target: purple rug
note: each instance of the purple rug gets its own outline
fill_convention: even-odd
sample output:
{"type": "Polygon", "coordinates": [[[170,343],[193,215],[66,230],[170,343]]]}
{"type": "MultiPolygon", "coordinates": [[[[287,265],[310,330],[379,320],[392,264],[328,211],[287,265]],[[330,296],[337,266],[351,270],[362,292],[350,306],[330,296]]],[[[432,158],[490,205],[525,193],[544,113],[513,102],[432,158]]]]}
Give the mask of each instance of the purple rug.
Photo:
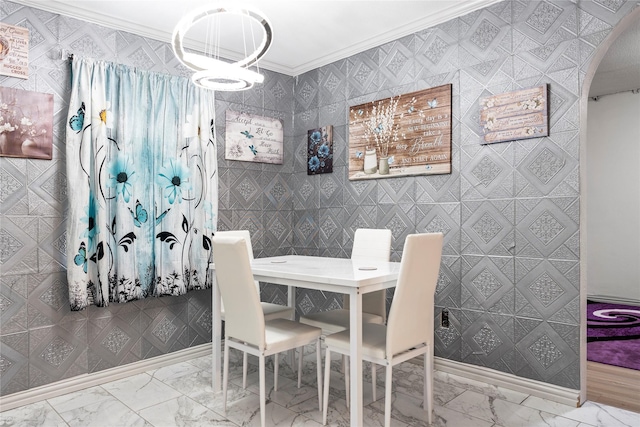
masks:
{"type": "Polygon", "coordinates": [[[587,360],[631,369],[640,370],[640,307],[616,304],[592,302],[588,300],[587,309],[587,360]]]}

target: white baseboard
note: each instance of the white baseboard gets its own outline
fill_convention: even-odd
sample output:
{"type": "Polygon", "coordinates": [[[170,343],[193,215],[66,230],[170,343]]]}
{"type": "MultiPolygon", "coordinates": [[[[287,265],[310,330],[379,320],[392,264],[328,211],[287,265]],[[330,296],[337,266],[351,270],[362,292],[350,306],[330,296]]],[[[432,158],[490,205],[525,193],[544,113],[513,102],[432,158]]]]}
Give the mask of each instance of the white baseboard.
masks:
{"type": "Polygon", "coordinates": [[[619,304],[623,305],[640,306],[640,301],[632,298],[616,297],[601,295],[587,295],[587,300],[600,302],[604,303],[619,304]]]}
{"type": "Polygon", "coordinates": [[[435,360],[435,369],[444,372],[502,387],[559,403],[575,407],[580,406],[579,399],[580,391],[521,377],[511,374],[484,367],[464,363],[436,357],[435,360]]]}
{"type": "Polygon", "coordinates": [[[89,374],[84,374],[38,387],[4,396],[0,396],[0,412],[74,392],[120,379],[176,363],[210,355],[212,350],[211,344],[207,343],[159,356],[89,374]]]}
{"type": "MultiPolygon", "coordinates": [[[[75,377],[5,396],[0,396],[0,412],[48,399],[138,374],[149,370],[156,369],[176,363],[210,355],[212,351],[212,344],[208,343],[156,357],[93,373],[80,375],[75,377]]],[[[520,377],[488,368],[435,357],[435,369],[445,372],[532,395],[552,401],[572,406],[579,406],[579,391],[520,377]]]]}

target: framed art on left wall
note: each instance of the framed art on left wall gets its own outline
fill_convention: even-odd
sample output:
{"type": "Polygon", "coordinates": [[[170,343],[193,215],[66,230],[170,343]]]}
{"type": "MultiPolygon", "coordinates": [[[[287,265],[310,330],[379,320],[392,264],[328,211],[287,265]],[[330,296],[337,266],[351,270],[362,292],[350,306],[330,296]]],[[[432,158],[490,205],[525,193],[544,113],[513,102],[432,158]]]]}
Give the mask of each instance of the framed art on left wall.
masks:
{"type": "Polygon", "coordinates": [[[52,159],[53,113],[53,95],[4,87],[0,87],[0,156],[45,159],[52,159]]]}

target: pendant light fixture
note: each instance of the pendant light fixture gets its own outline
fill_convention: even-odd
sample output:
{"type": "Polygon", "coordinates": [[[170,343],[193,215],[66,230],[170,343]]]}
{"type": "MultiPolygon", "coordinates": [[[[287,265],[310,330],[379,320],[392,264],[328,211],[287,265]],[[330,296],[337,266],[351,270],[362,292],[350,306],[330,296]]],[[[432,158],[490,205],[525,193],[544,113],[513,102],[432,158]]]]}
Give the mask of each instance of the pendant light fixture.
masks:
{"type": "Polygon", "coordinates": [[[241,8],[225,7],[211,5],[193,11],[184,16],[175,27],[172,38],[172,47],[175,55],[182,64],[194,71],[192,78],[194,84],[207,89],[222,91],[238,91],[250,89],[256,83],[264,82],[264,76],[248,68],[254,65],[265,55],[272,43],[272,28],[266,17],[256,11],[241,8]],[[245,58],[235,62],[228,62],[220,59],[220,31],[218,25],[212,25],[211,21],[220,25],[219,19],[230,15],[239,16],[242,21],[241,26],[245,58]],[[207,30],[207,37],[204,54],[191,51],[185,51],[183,41],[186,33],[197,23],[208,17],[207,30]],[[254,23],[258,23],[261,30],[262,39],[259,44],[255,44],[253,27],[250,21],[249,30],[253,44],[253,52],[247,53],[245,30],[244,22],[247,18],[254,23]]]}

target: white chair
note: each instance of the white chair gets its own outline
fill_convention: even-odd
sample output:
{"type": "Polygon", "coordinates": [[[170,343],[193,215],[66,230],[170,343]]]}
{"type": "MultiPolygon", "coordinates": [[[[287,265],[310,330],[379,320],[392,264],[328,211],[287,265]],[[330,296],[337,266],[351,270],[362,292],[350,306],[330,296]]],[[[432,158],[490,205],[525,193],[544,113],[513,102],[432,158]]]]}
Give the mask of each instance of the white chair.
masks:
{"type": "MultiPolygon", "coordinates": [[[[390,229],[357,229],[354,235],[354,242],[351,256],[351,260],[364,261],[389,261],[390,257],[392,234],[390,229]]],[[[315,313],[300,317],[299,322],[321,328],[324,336],[343,331],[349,328],[350,319],[349,314],[349,296],[345,295],[343,299],[343,308],[315,313]]],[[[362,295],[362,323],[369,323],[384,324],[386,320],[386,289],[362,295]]],[[[375,366],[371,365],[373,401],[376,401],[376,373],[375,366]]],[[[343,368],[347,368],[343,358],[343,368]]],[[[347,408],[349,405],[349,399],[347,395],[347,408]]],[[[348,384],[346,384],[348,396],[349,391],[348,384]]]]}
{"type": "MultiPolygon", "coordinates": [[[[387,325],[373,324],[363,324],[362,349],[363,360],[386,366],[385,395],[385,426],[389,427],[391,413],[392,367],[419,355],[424,354],[424,407],[428,414],[428,423],[432,423],[433,395],[433,372],[434,297],[440,266],[443,237],[442,233],[410,234],[405,241],[398,280],[388,319],[387,325]]],[[[325,381],[323,415],[323,422],[326,426],[327,416],[331,352],[337,352],[349,356],[349,329],[339,333],[326,336],[325,381]]],[[[344,375],[348,377],[348,368],[344,375]]]]}
{"type": "MultiPolygon", "coordinates": [[[[293,319],[294,313],[294,308],[277,304],[265,302],[260,302],[264,314],[265,320],[271,320],[279,318],[289,319],[293,319]]],[[[254,259],[250,235],[249,230],[230,230],[228,231],[220,231],[216,232],[216,236],[224,236],[239,237],[245,240],[250,262],[254,259]]],[[[247,355],[245,352],[243,355],[243,388],[246,388],[247,368],[248,364],[247,355]]],[[[221,320],[226,321],[225,309],[222,301],[221,306],[221,320]]],[[[258,280],[254,282],[259,295],[260,288],[258,280]]]]}
{"type": "MultiPolygon", "coordinates": [[[[383,261],[388,262],[390,258],[391,241],[392,235],[389,229],[357,229],[355,233],[351,259],[361,261],[383,261]]],[[[300,317],[299,322],[321,328],[324,335],[340,332],[349,328],[349,298],[346,294],[343,299],[343,308],[310,314],[300,317]]],[[[386,319],[386,290],[364,294],[362,300],[362,323],[376,323],[383,324],[386,319]]]]}
{"type": "MultiPolygon", "coordinates": [[[[320,344],[321,330],[310,326],[286,319],[266,320],[259,299],[254,282],[245,238],[218,235],[213,238],[213,247],[216,277],[226,309],[225,338],[223,368],[223,387],[224,413],[226,414],[229,361],[229,349],[234,348],[255,355],[259,358],[259,378],[261,425],[265,427],[265,357],[300,347],[300,353],[298,371],[298,388],[301,383],[303,347],[315,342],[317,355],[318,402],[321,409],[321,349],[320,344]]],[[[277,358],[274,369],[274,387],[277,391],[277,358]]]]}

